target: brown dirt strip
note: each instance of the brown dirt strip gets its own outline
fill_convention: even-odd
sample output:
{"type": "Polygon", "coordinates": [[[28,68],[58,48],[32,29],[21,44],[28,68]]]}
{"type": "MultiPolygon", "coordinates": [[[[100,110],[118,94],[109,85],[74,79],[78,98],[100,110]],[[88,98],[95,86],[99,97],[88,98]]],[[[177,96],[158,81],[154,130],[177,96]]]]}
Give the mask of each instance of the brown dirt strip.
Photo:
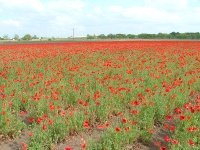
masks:
{"type": "Polygon", "coordinates": [[[20,136],[15,138],[16,139],[10,139],[5,141],[1,143],[0,144],[0,149],[3,150],[21,150],[22,144],[23,143],[28,143],[29,138],[28,133],[29,132],[25,130],[24,132],[23,130],[20,136]]]}

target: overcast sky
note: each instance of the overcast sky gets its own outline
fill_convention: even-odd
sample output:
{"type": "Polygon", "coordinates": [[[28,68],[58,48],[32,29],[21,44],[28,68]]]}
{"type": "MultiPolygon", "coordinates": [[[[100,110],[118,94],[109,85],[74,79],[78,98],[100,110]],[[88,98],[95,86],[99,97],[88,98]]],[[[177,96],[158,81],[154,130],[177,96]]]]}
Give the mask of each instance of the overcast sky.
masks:
{"type": "Polygon", "coordinates": [[[75,28],[75,35],[80,36],[89,34],[128,33],[136,34],[141,33],[157,33],[162,32],[169,33],[173,31],[182,32],[200,32],[200,0],[0,0],[0,36],[7,34],[12,38],[15,33],[21,36],[27,33],[43,36],[67,37],[72,35],[72,29],[75,28]]]}

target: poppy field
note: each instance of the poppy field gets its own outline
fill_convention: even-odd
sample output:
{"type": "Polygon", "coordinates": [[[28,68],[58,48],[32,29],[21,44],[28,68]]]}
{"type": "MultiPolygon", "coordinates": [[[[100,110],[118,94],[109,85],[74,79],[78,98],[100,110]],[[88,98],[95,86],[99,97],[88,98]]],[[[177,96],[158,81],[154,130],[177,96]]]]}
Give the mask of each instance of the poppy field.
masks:
{"type": "Polygon", "coordinates": [[[25,140],[17,144],[23,150],[94,150],[104,150],[141,149],[136,146],[140,143],[150,149],[150,144],[154,149],[163,150],[199,150],[200,142],[200,42],[194,41],[109,41],[105,42],[81,42],[30,44],[20,44],[0,45],[0,150],[7,141],[11,141],[22,135],[22,133],[27,134],[25,140]],[[156,134],[162,132],[162,136],[156,134]]]}

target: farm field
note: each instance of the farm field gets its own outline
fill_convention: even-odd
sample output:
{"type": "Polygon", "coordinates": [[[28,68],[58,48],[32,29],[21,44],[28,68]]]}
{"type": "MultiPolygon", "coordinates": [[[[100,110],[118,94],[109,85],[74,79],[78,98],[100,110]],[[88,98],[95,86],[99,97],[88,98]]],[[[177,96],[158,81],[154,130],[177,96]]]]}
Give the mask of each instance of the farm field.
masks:
{"type": "Polygon", "coordinates": [[[200,144],[200,50],[200,42],[189,41],[105,41],[103,42],[80,42],[33,44],[20,44],[0,45],[0,149],[45,150],[111,150],[133,149],[184,150],[199,150],[200,144]]]}

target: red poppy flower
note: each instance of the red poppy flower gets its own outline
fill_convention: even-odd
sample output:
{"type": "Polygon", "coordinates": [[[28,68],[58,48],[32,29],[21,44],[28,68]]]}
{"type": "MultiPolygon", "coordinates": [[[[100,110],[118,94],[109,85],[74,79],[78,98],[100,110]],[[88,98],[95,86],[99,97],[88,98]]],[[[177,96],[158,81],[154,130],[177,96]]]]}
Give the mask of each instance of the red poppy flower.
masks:
{"type": "Polygon", "coordinates": [[[165,142],[169,142],[170,141],[170,137],[166,135],[164,138],[164,140],[165,142]]]}
{"type": "Polygon", "coordinates": [[[172,144],[177,145],[179,143],[178,140],[172,139],[171,142],[172,144]]]}
{"type": "Polygon", "coordinates": [[[116,127],[115,130],[116,132],[120,132],[121,131],[120,127],[116,127]]]}
{"type": "Polygon", "coordinates": [[[181,121],[185,120],[187,118],[185,116],[181,115],[180,118],[181,121]]]}
{"type": "Polygon", "coordinates": [[[131,70],[127,70],[126,73],[128,74],[132,74],[132,70],[130,69],[131,70]]]}
{"type": "Polygon", "coordinates": [[[173,116],[169,115],[167,115],[166,118],[166,120],[171,121],[173,118],[173,116]]]}
{"type": "Polygon", "coordinates": [[[174,110],[176,114],[181,114],[182,112],[183,111],[179,108],[177,108],[174,110]]]}
{"type": "Polygon", "coordinates": [[[167,150],[167,148],[163,146],[159,148],[161,149],[159,150],[167,150]]]}
{"type": "Polygon", "coordinates": [[[21,144],[22,148],[22,150],[28,150],[28,145],[26,143],[22,142],[21,144]]]}
{"type": "Polygon", "coordinates": [[[83,127],[86,128],[90,128],[90,124],[88,120],[85,120],[83,123],[83,127]]]}
{"type": "Polygon", "coordinates": [[[64,150],[73,150],[73,148],[68,146],[64,148],[66,149],[64,150]]]}
{"type": "Polygon", "coordinates": [[[194,146],[195,144],[195,143],[191,138],[190,140],[189,138],[188,143],[190,146],[194,146]]]}
{"type": "Polygon", "coordinates": [[[175,126],[173,125],[171,125],[169,129],[170,131],[174,131],[175,130],[175,126]]]}
{"type": "Polygon", "coordinates": [[[125,118],[123,118],[122,121],[123,124],[127,123],[127,119],[125,118]]]}

